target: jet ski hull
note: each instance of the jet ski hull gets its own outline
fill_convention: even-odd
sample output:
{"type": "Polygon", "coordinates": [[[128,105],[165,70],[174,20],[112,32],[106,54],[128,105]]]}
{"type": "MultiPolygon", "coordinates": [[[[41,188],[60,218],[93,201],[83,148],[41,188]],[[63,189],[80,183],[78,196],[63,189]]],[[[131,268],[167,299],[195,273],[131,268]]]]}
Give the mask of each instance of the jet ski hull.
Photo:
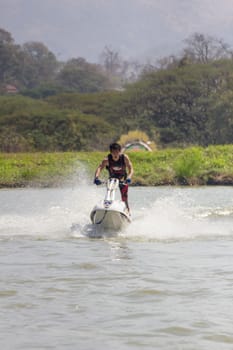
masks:
{"type": "Polygon", "coordinates": [[[129,214],[128,210],[126,206],[126,203],[121,200],[115,200],[115,192],[119,184],[119,180],[114,178],[110,178],[107,183],[107,192],[104,200],[100,201],[93,209],[90,216],[92,223],[98,231],[109,231],[113,232],[122,230],[127,224],[131,222],[131,218],[129,214]]]}
{"type": "Polygon", "coordinates": [[[131,220],[130,215],[129,215],[125,206],[125,203],[121,201],[116,201],[113,203],[108,207],[106,206],[106,202],[102,202],[94,207],[90,215],[92,223],[101,229],[118,231],[124,228],[127,224],[131,222],[131,220]]]}

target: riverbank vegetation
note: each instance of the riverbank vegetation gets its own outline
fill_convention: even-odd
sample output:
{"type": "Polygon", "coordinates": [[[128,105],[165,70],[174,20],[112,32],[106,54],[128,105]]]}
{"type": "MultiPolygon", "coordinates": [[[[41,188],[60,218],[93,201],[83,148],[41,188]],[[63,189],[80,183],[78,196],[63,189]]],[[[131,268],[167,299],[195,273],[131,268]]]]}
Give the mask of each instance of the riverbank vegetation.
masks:
{"type": "MultiPolygon", "coordinates": [[[[132,152],[128,153],[134,165],[135,172],[132,185],[156,186],[157,185],[233,185],[233,145],[224,145],[226,146],[194,147],[183,149],[179,148],[175,149],[168,149],[151,152],[132,152]]],[[[63,153],[0,153],[0,187],[15,187],[36,186],[41,187],[54,186],[77,185],[81,183],[92,184],[93,180],[94,170],[106,154],[103,152],[67,152],[63,153]]],[[[107,176],[107,172],[103,172],[103,178],[107,176]]]]}

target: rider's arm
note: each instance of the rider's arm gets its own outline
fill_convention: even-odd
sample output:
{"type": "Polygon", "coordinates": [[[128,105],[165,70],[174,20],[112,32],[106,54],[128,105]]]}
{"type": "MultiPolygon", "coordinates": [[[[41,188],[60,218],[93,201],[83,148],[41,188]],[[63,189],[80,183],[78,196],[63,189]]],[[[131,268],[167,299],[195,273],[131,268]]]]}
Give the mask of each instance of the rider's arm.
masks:
{"type": "Polygon", "coordinates": [[[132,163],[127,155],[124,155],[125,159],[125,163],[128,170],[128,174],[127,178],[130,178],[131,179],[133,175],[134,172],[132,163]]]}
{"type": "Polygon", "coordinates": [[[107,158],[103,160],[100,164],[96,170],[95,174],[95,178],[98,178],[101,172],[108,164],[108,160],[107,158]]]}

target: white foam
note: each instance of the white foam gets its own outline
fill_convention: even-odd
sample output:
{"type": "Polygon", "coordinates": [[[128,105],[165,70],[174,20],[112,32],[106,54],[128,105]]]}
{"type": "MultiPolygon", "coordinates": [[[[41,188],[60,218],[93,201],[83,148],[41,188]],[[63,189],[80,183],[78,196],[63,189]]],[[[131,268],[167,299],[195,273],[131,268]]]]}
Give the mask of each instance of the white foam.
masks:
{"type": "Polygon", "coordinates": [[[43,190],[31,190],[24,189],[20,191],[19,203],[15,203],[15,213],[11,203],[11,209],[9,213],[5,209],[5,213],[0,214],[0,236],[5,237],[30,236],[36,238],[52,238],[67,237],[70,233],[72,224],[79,224],[80,228],[83,228],[86,224],[90,222],[89,214],[92,208],[92,203],[102,198],[101,194],[102,190],[98,191],[96,187],[87,185],[82,185],[77,187],[63,189],[43,190]],[[48,190],[47,201],[44,197],[40,204],[40,193],[44,196],[48,190]],[[28,195],[32,197],[31,202],[28,198],[28,195]],[[55,198],[51,198],[53,194],[55,194],[55,198]],[[20,208],[17,208],[19,204],[20,208]]]}
{"type": "MultiPolygon", "coordinates": [[[[196,207],[185,197],[183,197],[179,195],[171,196],[157,200],[149,208],[138,210],[132,223],[123,235],[126,237],[134,239],[151,240],[159,240],[163,241],[174,240],[184,240],[213,238],[233,235],[232,220],[224,222],[221,220],[218,221],[209,219],[209,216],[203,215],[200,213],[206,213],[206,209],[204,207],[201,211],[197,205],[196,207]]],[[[221,213],[225,216],[227,212],[233,213],[226,209],[222,209],[221,213]]]]}
{"type": "MultiPolygon", "coordinates": [[[[82,182],[76,181],[80,185],[59,189],[28,189],[5,191],[4,196],[6,198],[5,202],[0,202],[1,211],[0,220],[0,237],[11,237],[28,236],[34,238],[42,238],[46,239],[88,236],[90,229],[90,213],[93,207],[105,195],[105,187],[95,187],[91,180],[84,180],[88,177],[84,176],[82,182]],[[9,193],[12,202],[6,204],[9,193]]],[[[154,188],[156,200],[153,200],[153,193],[150,193],[151,202],[140,198],[149,194],[142,188],[139,193],[131,187],[130,192],[130,200],[133,220],[126,231],[121,233],[120,237],[129,240],[141,240],[145,241],[152,240],[166,241],[173,240],[208,239],[214,237],[233,236],[232,223],[233,208],[221,205],[214,207],[202,206],[197,196],[194,201],[185,191],[160,189],[160,197],[154,188]]]]}

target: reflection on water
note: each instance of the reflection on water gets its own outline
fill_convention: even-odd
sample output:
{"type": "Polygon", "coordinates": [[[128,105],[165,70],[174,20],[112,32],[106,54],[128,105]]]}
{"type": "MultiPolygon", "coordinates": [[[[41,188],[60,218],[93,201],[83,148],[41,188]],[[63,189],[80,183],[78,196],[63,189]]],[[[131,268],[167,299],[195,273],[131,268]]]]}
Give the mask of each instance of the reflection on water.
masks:
{"type": "Polygon", "coordinates": [[[233,316],[231,311],[233,274],[233,191],[230,187],[194,188],[130,188],[130,197],[133,219],[127,230],[115,236],[106,234],[97,239],[93,238],[93,228],[90,222],[89,214],[93,206],[103,195],[102,189],[83,185],[76,188],[36,190],[31,189],[11,190],[2,190],[0,200],[0,260],[1,270],[0,293],[0,309],[2,313],[0,320],[1,337],[0,344],[2,349],[94,349],[108,348],[117,350],[134,349],[188,350],[201,349],[231,349],[233,344],[232,331],[233,316]]]}
{"type": "Polygon", "coordinates": [[[108,242],[110,246],[110,256],[112,260],[118,260],[127,259],[131,259],[130,254],[130,250],[126,243],[127,242],[115,241],[112,240],[108,242]]]}

